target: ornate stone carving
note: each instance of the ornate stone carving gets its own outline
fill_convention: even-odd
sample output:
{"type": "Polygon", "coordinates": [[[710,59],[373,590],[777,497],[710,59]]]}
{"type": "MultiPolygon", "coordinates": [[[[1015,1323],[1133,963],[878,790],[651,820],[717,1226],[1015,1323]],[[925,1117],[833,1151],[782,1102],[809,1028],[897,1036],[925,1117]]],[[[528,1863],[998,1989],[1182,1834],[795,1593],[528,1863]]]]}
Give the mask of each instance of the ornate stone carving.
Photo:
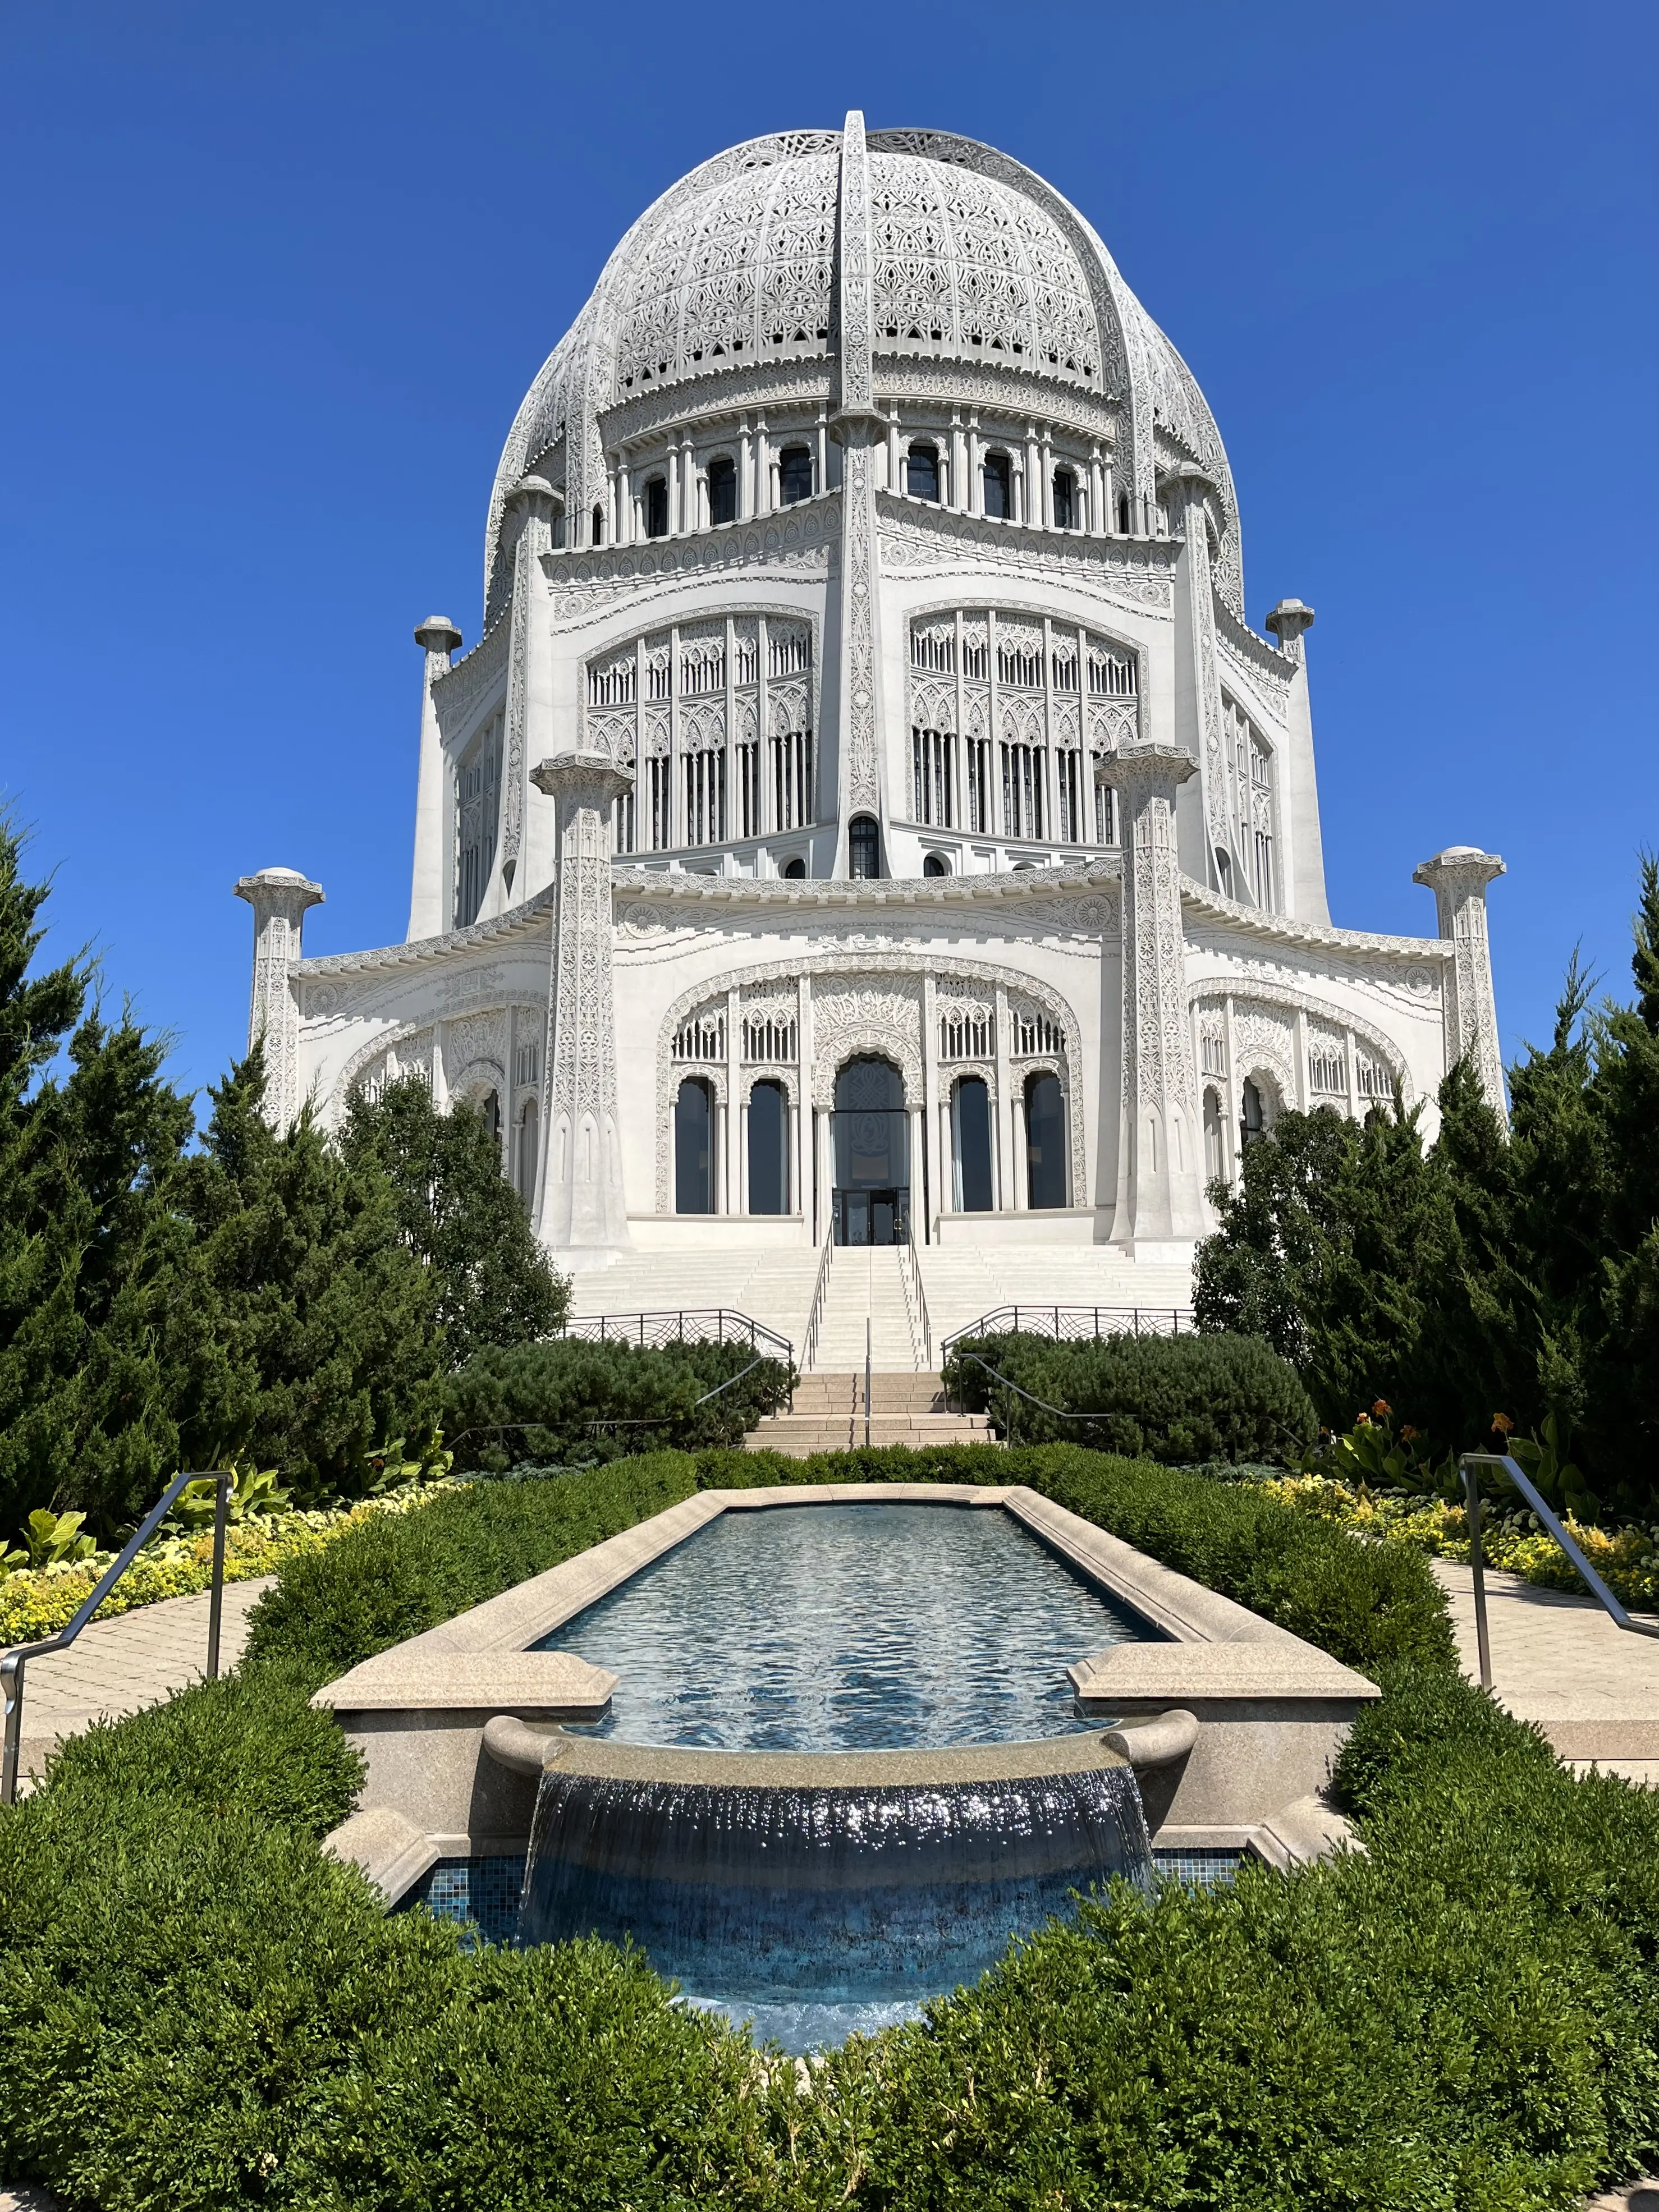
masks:
{"type": "Polygon", "coordinates": [[[1492,1109],[1507,1126],[1507,1109],[1491,970],[1486,902],[1487,885],[1506,870],[1501,858],[1471,847],[1450,847],[1417,867],[1413,880],[1434,890],[1440,936],[1454,948],[1455,959],[1444,1000],[1445,1054],[1449,1068],[1458,1058],[1468,1058],[1492,1109]]]}
{"type": "Polygon", "coordinates": [[[234,893],[253,907],[254,950],[247,1048],[264,1040],[266,1082],[262,1109],[265,1120],[279,1133],[286,1130],[299,1111],[299,1006],[293,974],[301,956],[303,917],[308,908],[325,900],[322,886],[287,868],[269,868],[237,880],[234,893]]]}

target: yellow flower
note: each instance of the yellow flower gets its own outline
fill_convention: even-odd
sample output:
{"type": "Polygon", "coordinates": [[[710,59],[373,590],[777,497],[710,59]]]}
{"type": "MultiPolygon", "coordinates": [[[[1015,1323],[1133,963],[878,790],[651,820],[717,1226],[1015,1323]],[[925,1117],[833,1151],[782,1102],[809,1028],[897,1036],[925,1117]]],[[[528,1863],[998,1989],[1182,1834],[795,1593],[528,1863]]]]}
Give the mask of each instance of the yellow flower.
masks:
{"type": "Polygon", "coordinates": [[[1513,1431],[1516,1424],[1506,1415],[1499,1412],[1492,1416],[1492,1429],[1507,1437],[1513,1431]]]}

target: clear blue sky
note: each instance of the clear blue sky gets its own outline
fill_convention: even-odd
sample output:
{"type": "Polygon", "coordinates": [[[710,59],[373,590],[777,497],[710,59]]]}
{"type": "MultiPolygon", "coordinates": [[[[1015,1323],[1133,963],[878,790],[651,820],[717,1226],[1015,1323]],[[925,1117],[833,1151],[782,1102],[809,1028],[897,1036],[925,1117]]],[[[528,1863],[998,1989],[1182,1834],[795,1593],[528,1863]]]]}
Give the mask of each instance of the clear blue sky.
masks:
{"type": "Polygon", "coordinates": [[[437,610],[477,636],[488,485],[514,406],[629,222],[692,164],[749,134],[865,112],[871,125],[939,125],[994,142],[1048,176],[1090,216],[1209,395],[1238,479],[1251,621],[1287,593],[1317,607],[1310,656],[1333,913],[1345,925],[1428,933],[1433,908],[1411,868],[1447,842],[1481,842],[1510,863],[1491,900],[1500,1015],[1508,1043],[1541,1036],[1573,942],[1625,993],[1637,845],[1659,842],[1655,722],[1656,14],[1650,2],[1269,9],[1210,4],[981,7],[593,6],[81,6],[9,9],[0,104],[0,186],[7,215],[0,397],[0,579],[13,666],[0,691],[0,783],[35,831],[34,865],[56,871],[53,944],[97,944],[111,991],[176,1035],[179,1079],[209,1081],[244,1038],[252,919],[229,892],[240,872],[284,863],[325,883],[307,949],[347,950],[400,939],[407,912],[420,667],[410,627],[437,610]]]}

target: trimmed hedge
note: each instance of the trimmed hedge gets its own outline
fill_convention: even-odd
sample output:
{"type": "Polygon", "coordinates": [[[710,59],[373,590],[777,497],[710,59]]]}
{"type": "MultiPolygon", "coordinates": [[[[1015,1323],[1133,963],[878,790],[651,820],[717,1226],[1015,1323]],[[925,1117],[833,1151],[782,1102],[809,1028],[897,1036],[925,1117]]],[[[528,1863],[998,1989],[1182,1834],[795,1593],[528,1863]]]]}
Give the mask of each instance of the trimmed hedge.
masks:
{"type": "Polygon", "coordinates": [[[43,1791],[0,1823],[0,2170],[101,2208],[279,2205],[356,2212],[579,2205],[586,2212],[669,2212],[702,2203],[801,2212],[848,2203],[873,2212],[1329,2208],[1329,2212],[1543,2212],[1659,2153],[1659,1806],[1650,1793],[1565,1773],[1538,1737],[1455,1678],[1425,1561],[1359,1602],[1341,1562],[1380,1553],[1237,1488],[1073,1450],[856,1454],[804,1464],[728,1454],[674,1455],[536,1483],[479,1486],[285,1570],[240,1674],[70,1744],[43,1791]],[[1328,1613],[1350,1650],[1395,1648],[1336,1776],[1370,1849],[1285,1878],[1256,1869],[1213,1893],[1116,1891],[1022,1945],[975,1987],[932,2004],[924,2021],[831,2055],[806,2075],[706,2017],[678,2010],[640,1956],[588,1942],[531,1953],[469,1952],[456,1930],[422,1912],[383,1916],[367,1883],[316,1850],[356,1786],[352,1756],[307,1692],[337,1665],[705,1485],[826,1476],[1025,1480],[1170,1560],[1295,1614],[1328,1613]],[[397,1590],[379,1609],[350,1593],[389,1568],[397,1590]],[[1281,1586],[1251,1549],[1292,1561],[1281,1586]]]}
{"type": "Polygon", "coordinates": [[[776,1410],[787,1396],[793,1378],[786,1363],[757,1357],[752,1346],[738,1342],[684,1343],[657,1349],[570,1338],[482,1349],[444,1383],[443,1425],[457,1468],[501,1470],[524,1461],[601,1462],[635,1456],[667,1443],[687,1449],[738,1444],[763,1414],[776,1410]],[[702,1407],[696,1401],[724,1382],[732,1386],[702,1407]]]}
{"type": "Polygon", "coordinates": [[[969,1410],[990,1412],[998,1433],[1025,1443],[1066,1442],[1179,1466],[1212,1461],[1297,1463],[1319,1432],[1315,1410],[1293,1368],[1259,1339],[1236,1335],[1117,1336],[1062,1341],[1021,1331],[966,1340],[954,1346],[943,1370],[945,1387],[969,1410]],[[1091,1421],[1060,1419],[1030,1398],[1066,1413],[1097,1416],[1091,1421]],[[998,1385],[988,1367],[1031,1395],[1024,1399],[998,1385]]]}

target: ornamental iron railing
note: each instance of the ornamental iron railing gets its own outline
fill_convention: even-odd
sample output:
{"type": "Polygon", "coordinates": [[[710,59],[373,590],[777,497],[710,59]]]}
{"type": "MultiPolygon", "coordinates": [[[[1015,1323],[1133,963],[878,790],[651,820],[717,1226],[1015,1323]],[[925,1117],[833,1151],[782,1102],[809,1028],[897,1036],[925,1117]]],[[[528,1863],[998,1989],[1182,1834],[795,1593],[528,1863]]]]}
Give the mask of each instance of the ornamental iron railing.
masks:
{"type": "Polygon", "coordinates": [[[1194,1329],[1191,1308],[1160,1309],[1057,1304],[1019,1304],[998,1307],[945,1336],[939,1346],[941,1358],[947,1357],[956,1345],[971,1338],[1008,1334],[1032,1334],[1062,1341],[1085,1340],[1121,1334],[1176,1335],[1194,1329]]]}

